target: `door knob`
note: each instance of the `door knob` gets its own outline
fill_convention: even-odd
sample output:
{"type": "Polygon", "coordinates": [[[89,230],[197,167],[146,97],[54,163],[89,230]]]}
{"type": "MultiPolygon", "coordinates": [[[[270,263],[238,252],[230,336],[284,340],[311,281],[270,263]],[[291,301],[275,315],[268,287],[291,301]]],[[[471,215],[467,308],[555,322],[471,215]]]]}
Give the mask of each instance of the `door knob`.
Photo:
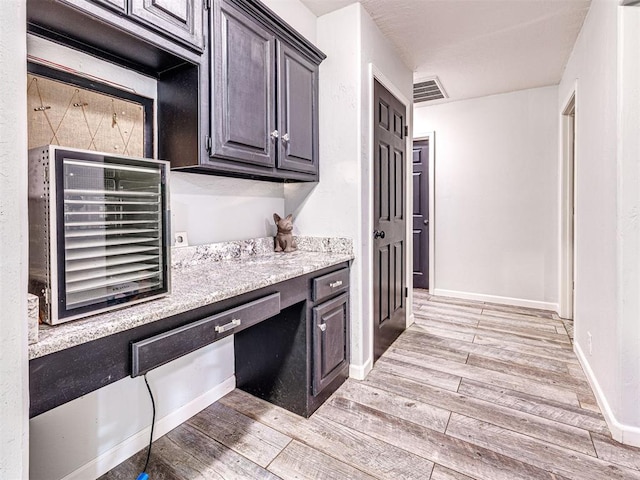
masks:
{"type": "Polygon", "coordinates": [[[423,221],[424,225],[429,225],[429,220],[427,219],[423,221]]]}
{"type": "Polygon", "coordinates": [[[383,240],[385,237],[385,233],[386,232],[382,231],[375,230],[374,233],[374,239],[382,238],[383,240]]]}
{"type": "Polygon", "coordinates": [[[282,139],[282,143],[286,144],[290,141],[290,137],[288,133],[286,133],[282,136],[281,141],[282,139]]]}
{"type": "Polygon", "coordinates": [[[279,138],[279,134],[278,130],[275,130],[270,133],[271,138],[274,139],[274,140],[279,138]]]}

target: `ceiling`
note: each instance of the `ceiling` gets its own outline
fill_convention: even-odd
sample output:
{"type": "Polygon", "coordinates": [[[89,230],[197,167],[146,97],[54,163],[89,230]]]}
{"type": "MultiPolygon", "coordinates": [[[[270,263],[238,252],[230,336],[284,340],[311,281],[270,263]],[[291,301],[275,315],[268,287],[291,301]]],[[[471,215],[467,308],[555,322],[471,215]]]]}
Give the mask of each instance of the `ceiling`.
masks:
{"type": "MultiPolygon", "coordinates": [[[[414,82],[437,76],[450,101],[549,85],[558,84],[590,4],[590,0],[360,0],[362,4],[385,35],[395,46],[402,59],[414,72],[414,82]]],[[[356,2],[352,0],[301,0],[318,17],[356,2]]],[[[436,99],[428,104],[444,102],[436,99]]]]}

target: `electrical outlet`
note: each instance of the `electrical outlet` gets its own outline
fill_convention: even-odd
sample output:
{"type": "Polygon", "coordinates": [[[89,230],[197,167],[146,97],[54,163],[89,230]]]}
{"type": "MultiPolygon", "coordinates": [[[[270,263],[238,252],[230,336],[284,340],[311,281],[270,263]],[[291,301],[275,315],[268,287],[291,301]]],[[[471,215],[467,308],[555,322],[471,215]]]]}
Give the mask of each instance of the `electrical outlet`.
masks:
{"type": "Polygon", "coordinates": [[[589,354],[592,355],[592,337],[591,332],[587,332],[588,338],[588,346],[589,354]]]}
{"type": "Polygon", "coordinates": [[[187,234],[187,232],[175,232],[174,236],[175,246],[178,247],[184,247],[189,245],[187,234]]]}

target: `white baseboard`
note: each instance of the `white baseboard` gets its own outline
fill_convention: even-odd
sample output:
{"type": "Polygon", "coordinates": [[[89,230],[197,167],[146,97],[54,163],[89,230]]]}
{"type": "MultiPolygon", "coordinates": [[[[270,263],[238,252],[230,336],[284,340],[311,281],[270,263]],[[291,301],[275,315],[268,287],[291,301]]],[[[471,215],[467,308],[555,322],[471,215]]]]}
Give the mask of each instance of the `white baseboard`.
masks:
{"type": "Polygon", "coordinates": [[[370,357],[363,365],[357,365],[351,364],[349,367],[349,377],[358,380],[364,380],[369,372],[373,369],[373,358],[370,357]]]}
{"type": "Polygon", "coordinates": [[[558,303],[546,302],[523,299],[512,297],[506,297],[483,294],[456,291],[440,289],[435,289],[432,294],[436,296],[442,296],[493,303],[500,304],[547,310],[558,312],[559,307],[558,303]]]}
{"type": "MultiPolygon", "coordinates": [[[[84,480],[97,478],[138,452],[148,445],[151,427],[149,426],[109,450],[95,459],[66,476],[61,480],[84,480]]],[[[224,396],[235,388],[236,381],[235,374],[219,385],[193,400],[177,410],[156,421],[154,432],[154,440],[164,435],[224,396]]]]}
{"type": "Polygon", "coordinates": [[[583,369],[596,398],[599,407],[611,432],[613,439],[623,444],[636,447],[640,447],[640,428],[622,423],[617,420],[604,393],[601,388],[589,363],[583,351],[578,343],[574,342],[574,350],[583,369]]]}
{"type": "Polygon", "coordinates": [[[406,325],[406,329],[415,323],[415,314],[412,312],[407,318],[406,325]]]}

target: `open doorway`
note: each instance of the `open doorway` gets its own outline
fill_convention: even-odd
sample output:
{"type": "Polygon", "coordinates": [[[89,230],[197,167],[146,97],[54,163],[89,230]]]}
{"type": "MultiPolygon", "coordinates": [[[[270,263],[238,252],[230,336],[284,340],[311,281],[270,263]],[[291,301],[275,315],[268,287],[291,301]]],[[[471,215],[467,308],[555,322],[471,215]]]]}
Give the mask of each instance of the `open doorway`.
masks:
{"type": "Polygon", "coordinates": [[[575,193],[576,139],[576,93],[574,89],[564,107],[562,114],[562,175],[561,196],[562,200],[561,225],[561,254],[560,307],[559,315],[563,318],[574,319],[575,285],[575,214],[576,210],[575,193]]]}

